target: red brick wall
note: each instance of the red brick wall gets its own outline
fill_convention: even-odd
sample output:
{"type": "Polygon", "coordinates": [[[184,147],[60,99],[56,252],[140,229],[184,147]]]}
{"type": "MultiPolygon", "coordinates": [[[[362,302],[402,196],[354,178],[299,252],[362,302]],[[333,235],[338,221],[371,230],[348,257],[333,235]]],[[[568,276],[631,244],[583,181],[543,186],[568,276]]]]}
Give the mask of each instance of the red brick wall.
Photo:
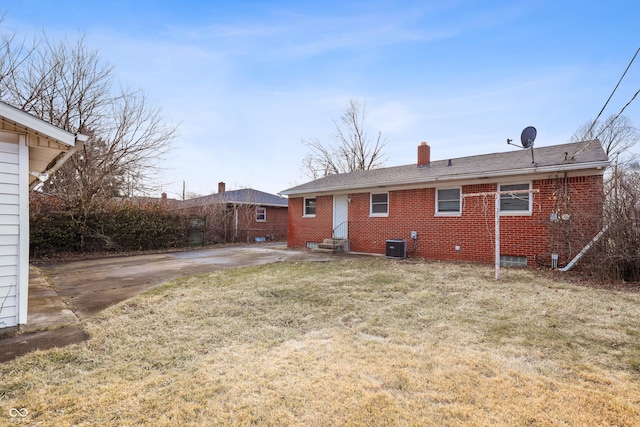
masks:
{"type": "MultiPolygon", "coordinates": [[[[349,194],[349,234],[351,251],[384,254],[386,250],[386,239],[402,239],[408,242],[409,255],[428,259],[457,260],[490,263],[494,262],[495,211],[494,196],[464,197],[462,216],[435,216],[435,188],[389,191],[389,217],[369,217],[370,192],[349,194]],[[418,238],[414,243],[410,238],[411,231],[418,231],[418,238]]],[[[549,264],[552,251],[558,253],[561,264],[568,262],[600,229],[602,212],[602,176],[585,177],[533,180],[533,188],[540,191],[533,194],[532,215],[500,217],[501,255],[526,256],[529,265],[536,265],[536,260],[549,264]],[[569,219],[552,222],[549,217],[554,212],[561,219],[563,213],[569,214],[569,219]]],[[[290,247],[305,247],[308,241],[319,242],[331,236],[333,196],[317,197],[317,214],[315,218],[302,218],[302,198],[289,198],[289,228],[288,243],[290,247]]],[[[463,185],[462,194],[497,191],[497,184],[463,185]]]]}
{"type": "Polygon", "coordinates": [[[333,218],[333,196],[320,196],[316,198],[316,217],[303,217],[303,198],[289,198],[288,203],[288,246],[305,248],[307,242],[322,242],[323,239],[331,237],[333,218]]]}
{"type": "Polygon", "coordinates": [[[270,206],[266,208],[266,221],[256,221],[255,207],[252,207],[252,215],[251,220],[248,225],[248,239],[253,240],[257,237],[266,237],[266,234],[273,235],[276,240],[287,240],[287,227],[288,221],[287,208],[283,208],[270,206]]]}
{"type": "Polygon", "coordinates": [[[180,213],[188,217],[206,217],[205,244],[209,244],[235,240],[244,241],[252,241],[257,237],[264,237],[268,234],[273,235],[276,240],[286,240],[288,231],[288,216],[286,207],[266,207],[266,222],[256,221],[256,205],[244,205],[236,206],[216,203],[209,205],[180,209],[180,213]],[[236,231],[236,213],[234,209],[237,210],[237,229],[236,231]]]}

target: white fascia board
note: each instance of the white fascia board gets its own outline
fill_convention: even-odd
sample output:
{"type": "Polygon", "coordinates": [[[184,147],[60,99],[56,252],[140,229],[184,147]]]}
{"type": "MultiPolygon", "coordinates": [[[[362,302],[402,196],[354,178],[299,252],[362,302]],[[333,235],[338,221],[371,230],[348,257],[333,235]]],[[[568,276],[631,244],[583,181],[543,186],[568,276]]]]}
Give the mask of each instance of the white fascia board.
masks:
{"type": "Polygon", "coordinates": [[[76,145],[78,143],[82,144],[86,143],[90,136],[79,133],[75,135],[75,141],[76,145]]]}
{"type": "Polygon", "coordinates": [[[383,184],[365,184],[354,186],[338,186],[296,191],[286,191],[279,193],[283,195],[299,197],[309,195],[315,196],[349,192],[388,189],[392,187],[395,189],[410,189],[421,188],[427,186],[436,186],[440,183],[466,181],[470,180],[483,179],[503,178],[511,176],[528,176],[535,180],[538,176],[572,171],[585,170],[598,171],[598,173],[589,173],[589,175],[602,174],[606,168],[610,165],[610,161],[593,162],[565,165],[557,165],[540,167],[513,169],[502,171],[488,171],[480,173],[449,175],[438,177],[420,181],[396,181],[388,181],[383,184]]]}
{"type": "MultiPolygon", "coordinates": [[[[38,118],[28,113],[0,101],[0,115],[20,126],[27,128],[31,132],[53,139],[63,144],[73,147],[76,142],[76,135],[69,132],[38,118]]],[[[89,138],[79,133],[78,140],[82,137],[89,138]]]]}

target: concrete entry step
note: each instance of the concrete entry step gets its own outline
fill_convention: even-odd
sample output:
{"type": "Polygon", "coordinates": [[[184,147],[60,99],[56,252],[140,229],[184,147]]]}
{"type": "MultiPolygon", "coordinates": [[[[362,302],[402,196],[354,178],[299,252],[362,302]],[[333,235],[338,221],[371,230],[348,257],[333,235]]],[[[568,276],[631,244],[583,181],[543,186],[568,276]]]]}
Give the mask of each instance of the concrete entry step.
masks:
{"type": "Polygon", "coordinates": [[[327,252],[346,252],[348,244],[348,239],[339,239],[325,238],[322,243],[318,243],[317,247],[314,251],[327,252]]]}

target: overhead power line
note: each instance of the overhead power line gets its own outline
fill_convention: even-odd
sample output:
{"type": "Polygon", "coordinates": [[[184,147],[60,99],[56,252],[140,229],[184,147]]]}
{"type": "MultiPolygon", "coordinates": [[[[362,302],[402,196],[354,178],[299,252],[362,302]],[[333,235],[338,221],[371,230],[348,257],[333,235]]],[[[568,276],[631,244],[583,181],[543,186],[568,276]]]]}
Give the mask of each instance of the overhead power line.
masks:
{"type": "Polygon", "coordinates": [[[608,125],[600,131],[600,133],[594,138],[596,139],[609,127],[615,122],[615,121],[631,103],[638,95],[640,92],[640,88],[625,105],[620,111],[614,118],[614,119],[610,121],[608,125]]]}
{"type": "Polygon", "coordinates": [[[599,118],[602,114],[606,107],[618,88],[629,69],[640,51],[640,48],[638,48],[619,80],[609,97],[595,119],[591,126],[587,132],[587,136],[599,118]]]}
{"type": "Polygon", "coordinates": [[[608,123],[592,140],[587,143],[582,147],[576,150],[572,157],[573,158],[578,154],[586,149],[593,141],[598,139],[607,129],[615,123],[618,118],[624,111],[635,99],[640,93],[640,88],[617,114],[611,119],[608,123]]]}
{"type": "MultiPolygon", "coordinates": [[[[591,132],[610,101],[620,85],[634,61],[640,52],[640,46],[636,51],[626,68],[619,80],[598,114],[591,124],[589,128],[583,135],[582,139],[584,140],[591,132]]],[[[615,117],[597,136],[590,141],[583,147],[579,149],[577,148],[573,155],[571,157],[572,159],[578,154],[583,151],[591,144],[593,140],[597,139],[622,113],[626,108],[636,97],[640,91],[635,93],[631,99],[622,109],[615,117]]]]}

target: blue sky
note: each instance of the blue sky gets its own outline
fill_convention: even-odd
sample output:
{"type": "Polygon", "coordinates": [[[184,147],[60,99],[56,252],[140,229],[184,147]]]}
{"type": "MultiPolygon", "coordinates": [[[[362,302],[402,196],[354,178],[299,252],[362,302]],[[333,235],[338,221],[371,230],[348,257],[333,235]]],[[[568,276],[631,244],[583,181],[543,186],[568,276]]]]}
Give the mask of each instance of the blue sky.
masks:
{"type": "MultiPolygon", "coordinates": [[[[315,138],[330,142],[334,129],[333,120],[338,120],[352,98],[368,102],[367,124],[372,135],[380,131],[388,138],[386,166],[416,163],[416,148],[422,140],[429,143],[433,160],[518,149],[505,144],[508,137],[518,142],[523,128],[531,125],[537,127],[536,147],[567,142],[579,126],[597,115],[640,44],[640,4],[637,0],[619,1],[496,0],[491,2],[469,1],[174,1],[81,1],[15,0],[0,7],[7,14],[1,28],[27,37],[43,29],[52,38],[85,34],[89,48],[100,50],[102,59],[112,64],[123,85],[142,89],[173,124],[179,124],[179,136],[166,166],[163,189],[171,197],[180,198],[184,180],[187,191],[206,195],[217,191],[217,182],[226,181],[228,190],[245,187],[276,193],[309,180],[300,167],[307,150],[301,140],[315,138]]],[[[640,87],[640,58],[637,58],[602,116],[617,114],[640,87]]],[[[640,99],[624,112],[640,128],[640,99]]]]}

